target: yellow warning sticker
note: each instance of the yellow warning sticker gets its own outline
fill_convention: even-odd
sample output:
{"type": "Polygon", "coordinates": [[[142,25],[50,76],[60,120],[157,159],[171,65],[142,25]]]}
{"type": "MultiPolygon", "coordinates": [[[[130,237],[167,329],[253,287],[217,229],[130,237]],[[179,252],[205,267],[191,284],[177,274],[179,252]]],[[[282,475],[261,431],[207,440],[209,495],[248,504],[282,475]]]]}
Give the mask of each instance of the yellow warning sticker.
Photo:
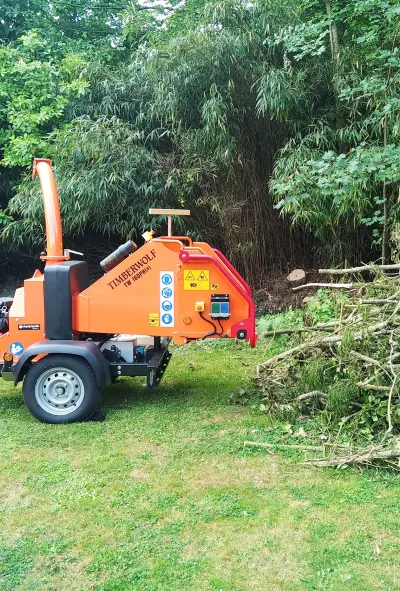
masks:
{"type": "Polygon", "coordinates": [[[149,313],[149,326],[159,326],[159,314],[157,313],[149,313]]]}
{"type": "Polygon", "coordinates": [[[184,272],[184,290],[209,290],[210,288],[209,270],[189,270],[184,272]]]}
{"type": "Polygon", "coordinates": [[[213,283],[211,285],[211,290],[216,291],[220,290],[219,289],[219,284],[213,283]]]}

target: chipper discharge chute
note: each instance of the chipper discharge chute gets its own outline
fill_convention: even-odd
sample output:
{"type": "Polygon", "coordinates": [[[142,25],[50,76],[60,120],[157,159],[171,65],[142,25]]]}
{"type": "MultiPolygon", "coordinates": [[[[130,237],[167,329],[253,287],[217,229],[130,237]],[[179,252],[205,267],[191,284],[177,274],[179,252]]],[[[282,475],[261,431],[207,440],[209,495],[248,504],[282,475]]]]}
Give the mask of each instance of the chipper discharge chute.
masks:
{"type": "MultiPolygon", "coordinates": [[[[45,211],[47,250],[41,257],[45,264],[43,273],[37,270],[15,293],[14,298],[0,299],[0,372],[3,378],[17,384],[23,380],[23,399],[33,415],[43,422],[60,423],[86,420],[95,414],[99,407],[99,388],[105,387],[120,376],[144,376],[150,391],[156,390],[172,356],[168,349],[171,340],[180,345],[203,338],[231,338],[248,341],[253,348],[256,342],[255,323],[255,309],[250,288],[222,253],[201,242],[194,242],[188,237],[169,236],[156,238],[152,232],[145,232],[143,245],[139,248],[132,242],[124,244],[101,263],[104,273],[102,277],[90,284],[87,263],[82,260],[72,260],[73,252],[63,249],[59,202],[50,160],[35,158],[33,175],[39,175],[45,211]]],[[[179,210],[166,210],[160,213],[179,214],[179,210]]]]}

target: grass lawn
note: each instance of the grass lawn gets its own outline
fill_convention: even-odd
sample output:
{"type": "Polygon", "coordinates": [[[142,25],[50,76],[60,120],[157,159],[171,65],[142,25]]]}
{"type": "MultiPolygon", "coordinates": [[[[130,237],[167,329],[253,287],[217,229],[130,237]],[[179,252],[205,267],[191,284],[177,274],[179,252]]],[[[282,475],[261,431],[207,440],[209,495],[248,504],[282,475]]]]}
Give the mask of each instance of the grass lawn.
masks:
{"type": "Polygon", "coordinates": [[[140,382],[123,378],[104,393],[103,407],[107,414],[106,422],[57,426],[40,424],[26,412],[20,391],[0,382],[0,590],[109,591],[205,591],[400,590],[400,491],[398,475],[386,473],[320,470],[298,466],[298,458],[243,448],[243,440],[275,441],[283,427],[250,407],[228,406],[227,398],[241,383],[259,352],[241,351],[250,367],[243,366],[234,347],[222,343],[218,348],[202,344],[176,349],[167,374],[158,394],[146,394],[140,382]]]}

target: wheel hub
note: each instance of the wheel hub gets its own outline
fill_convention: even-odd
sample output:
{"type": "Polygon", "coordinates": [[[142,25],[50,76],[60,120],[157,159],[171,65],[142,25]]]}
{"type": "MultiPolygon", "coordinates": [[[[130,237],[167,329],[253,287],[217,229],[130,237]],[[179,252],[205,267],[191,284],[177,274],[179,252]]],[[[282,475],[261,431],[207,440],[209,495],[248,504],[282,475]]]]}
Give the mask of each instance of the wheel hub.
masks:
{"type": "Polygon", "coordinates": [[[82,404],[84,397],[84,386],[80,377],[71,369],[61,368],[52,368],[44,372],[39,378],[36,383],[35,390],[35,396],[38,403],[44,410],[52,414],[59,415],[67,415],[74,411],[82,404]]]}

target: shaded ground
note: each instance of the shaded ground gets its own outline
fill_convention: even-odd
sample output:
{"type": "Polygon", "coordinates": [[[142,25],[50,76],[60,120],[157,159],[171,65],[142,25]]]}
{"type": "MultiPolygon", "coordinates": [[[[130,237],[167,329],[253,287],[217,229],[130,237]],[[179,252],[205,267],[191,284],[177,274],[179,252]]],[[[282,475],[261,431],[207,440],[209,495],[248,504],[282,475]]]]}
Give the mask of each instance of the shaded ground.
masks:
{"type": "MultiPolygon", "coordinates": [[[[316,290],[315,288],[293,291],[292,286],[287,280],[287,272],[280,277],[266,281],[264,288],[255,292],[254,299],[256,304],[257,316],[260,316],[271,313],[286,310],[291,307],[295,308],[303,306],[303,301],[306,296],[315,294],[316,290]]],[[[307,270],[307,283],[314,282],[319,282],[330,281],[332,280],[319,274],[318,270],[307,270]]]]}
{"type": "Polygon", "coordinates": [[[13,296],[15,292],[16,287],[17,287],[23,283],[23,282],[13,278],[0,277],[0,297],[9,296],[13,296]]]}
{"type": "Polygon", "coordinates": [[[107,422],[60,426],[41,425],[28,414],[22,403],[20,392],[1,384],[0,397],[0,590],[74,591],[301,591],[305,590],[344,591],[400,590],[400,489],[397,475],[309,469],[298,465],[299,456],[291,458],[243,448],[244,439],[272,441],[282,434],[284,427],[252,408],[227,405],[228,394],[241,385],[254,360],[262,355],[262,348],[255,352],[223,342],[215,346],[203,344],[176,350],[167,376],[158,395],[145,394],[140,383],[125,379],[109,388],[103,397],[107,422]]]}

